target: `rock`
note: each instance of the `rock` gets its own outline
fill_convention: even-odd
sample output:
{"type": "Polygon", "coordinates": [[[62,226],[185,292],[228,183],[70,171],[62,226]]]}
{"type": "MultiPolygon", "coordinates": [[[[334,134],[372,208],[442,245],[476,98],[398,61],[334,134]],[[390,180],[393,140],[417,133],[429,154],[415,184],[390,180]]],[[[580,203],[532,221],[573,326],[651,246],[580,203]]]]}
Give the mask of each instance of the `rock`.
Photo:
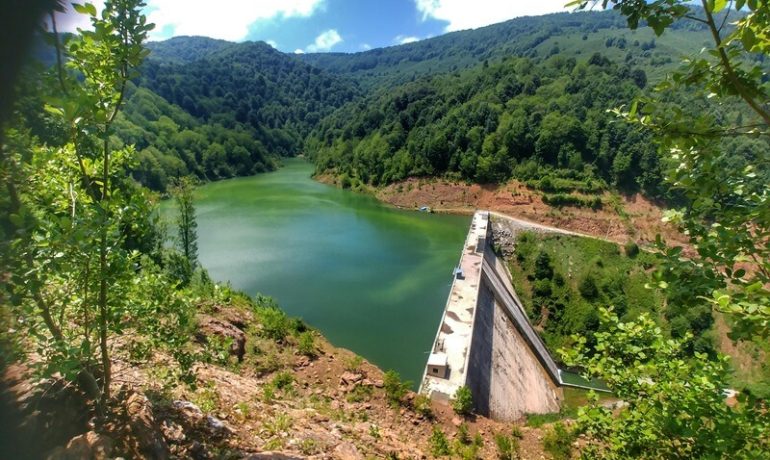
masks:
{"type": "Polygon", "coordinates": [[[204,445],[197,441],[194,441],[191,446],[188,452],[190,457],[196,460],[208,460],[212,457],[207,450],[204,445]]]}
{"type": "Polygon", "coordinates": [[[363,380],[364,378],[363,374],[359,373],[349,372],[351,371],[344,371],[340,378],[340,385],[354,385],[363,380]]]}
{"type": "Polygon", "coordinates": [[[198,331],[196,334],[196,340],[200,343],[208,343],[208,337],[212,336],[216,336],[221,339],[230,339],[231,343],[229,351],[231,355],[236,356],[239,362],[242,361],[245,351],[246,337],[244,332],[233,324],[207,315],[201,315],[199,318],[198,331]]]}
{"type": "Polygon", "coordinates": [[[137,393],[132,393],[126,401],[125,406],[130,426],[136,446],[133,446],[139,454],[148,459],[164,459],[169,457],[169,449],[155,421],[151,402],[144,395],[137,393]]]}
{"type": "Polygon", "coordinates": [[[375,379],[374,381],[373,379],[373,385],[377,388],[382,388],[384,387],[384,383],[383,380],[379,379],[375,379]]]}
{"type": "Polygon", "coordinates": [[[59,447],[49,454],[48,460],[78,460],[82,459],[105,460],[111,458],[111,454],[113,447],[113,442],[111,438],[92,431],[86,433],[75,437],[70,440],[65,447],[59,447]]]}
{"type": "Polygon", "coordinates": [[[161,424],[161,431],[163,435],[166,440],[175,443],[183,442],[186,438],[183,428],[178,424],[168,420],[164,420],[161,424]]]}
{"type": "Polygon", "coordinates": [[[233,429],[229,427],[226,423],[216,417],[208,415],[206,419],[208,427],[212,433],[212,434],[220,436],[226,436],[230,435],[234,433],[233,429]]]}
{"type": "Polygon", "coordinates": [[[363,460],[364,458],[358,450],[353,444],[345,442],[337,445],[334,450],[334,458],[341,460],[363,460]]]}
{"type": "Polygon", "coordinates": [[[461,419],[458,417],[454,417],[452,420],[452,424],[457,427],[459,427],[462,423],[462,419],[461,419]]]}
{"type": "Polygon", "coordinates": [[[172,401],[172,406],[190,425],[194,425],[203,419],[204,415],[199,407],[193,403],[188,401],[178,400],[172,401]]]}
{"type": "Polygon", "coordinates": [[[254,322],[254,317],[253,313],[247,310],[242,310],[230,307],[221,307],[217,309],[217,317],[221,318],[225,321],[233,325],[244,332],[250,323],[254,322]]]}

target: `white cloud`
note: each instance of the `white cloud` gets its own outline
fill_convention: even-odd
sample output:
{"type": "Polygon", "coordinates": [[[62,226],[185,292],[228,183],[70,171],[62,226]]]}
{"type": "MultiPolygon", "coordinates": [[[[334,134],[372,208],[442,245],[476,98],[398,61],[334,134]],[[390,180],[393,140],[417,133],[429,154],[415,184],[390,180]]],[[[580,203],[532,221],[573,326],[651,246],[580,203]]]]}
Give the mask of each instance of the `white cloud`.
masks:
{"type": "MultiPolygon", "coordinates": [[[[77,13],[73,8],[71,2],[65,2],[65,13],[56,13],[57,30],[60,32],[76,32],[77,28],[86,29],[91,29],[90,15],[77,13]]],[[[78,3],[92,3],[100,13],[104,6],[104,0],[92,0],[86,2],[82,1],[78,3]]]]}
{"type": "Polygon", "coordinates": [[[297,54],[304,54],[305,52],[304,50],[297,48],[299,49],[295,49],[294,53],[297,54]]]}
{"type": "Polygon", "coordinates": [[[367,51],[372,49],[372,47],[370,44],[366,43],[361,43],[359,46],[360,49],[364,51],[367,51]]]}
{"type": "Polygon", "coordinates": [[[417,8],[423,14],[423,20],[430,18],[449,22],[445,31],[453,31],[479,27],[508,20],[516,17],[538,15],[562,11],[568,11],[564,6],[567,2],[563,0],[544,0],[532,1],[510,0],[476,0],[472,1],[462,0],[414,0],[417,8]]]}
{"type": "Polygon", "coordinates": [[[306,48],[306,52],[317,52],[328,51],[337,44],[343,41],[343,39],[335,29],[331,29],[321,33],[321,34],[317,36],[313,44],[308,45],[306,48]]]}
{"type": "Polygon", "coordinates": [[[400,44],[406,44],[415,42],[420,40],[420,38],[413,36],[409,36],[399,35],[394,38],[394,42],[400,44]]]}
{"type": "Polygon", "coordinates": [[[278,45],[276,41],[272,40],[266,40],[265,42],[271,46],[272,48],[277,49],[278,47],[278,45]]]}
{"type": "Polygon", "coordinates": [[[163,33],[171,28],[174,35],[199,35],[234,41],[245,39],[249,31],[249,26],[257,20],[294,17],[307,17],[312,15],[324,0],[219,0],[215,3],[199,0],[148,0],[146,9],[149,22],[155,23],[154,38],[164,38],[163,33]]]}

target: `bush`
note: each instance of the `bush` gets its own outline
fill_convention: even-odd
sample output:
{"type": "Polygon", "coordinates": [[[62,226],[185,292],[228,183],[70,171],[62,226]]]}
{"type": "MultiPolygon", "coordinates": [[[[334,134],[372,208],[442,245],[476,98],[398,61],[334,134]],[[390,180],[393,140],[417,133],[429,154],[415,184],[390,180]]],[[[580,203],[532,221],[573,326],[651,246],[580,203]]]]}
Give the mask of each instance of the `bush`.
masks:
{"type": "Polygon", "coordinates": [[[578,288],[580,293],[582,297],[588,300],[593,300],[598,297],[599,291],[596,282],[594,278],[591,274],[587,274],[581,281],[578,288]]]}
{"type": "Polygon", "coordinates": [[[550,256],[546,251],[540,251],[537,256],[535,262],[535,277],[538,279],[551,279],[553,275],[553,269],[550,256]]]}
{"type": "Polygon", "coordinates": [[[598,196],[587,198],[576,195],[561,193],[554,194],[543,194],[543,202],[549,206],[558,207],[566,206],[577,207],[582,207],[594,209],[601,209],[603,205],[601,198],[598,196]]]}
{"type": "Polygon", "coordinates": [[[514,460],[518,458],[518,452],[520,447],[518,438],[511,436],[507,436],[503,434],[496,434],[494,438],[497,449],[497,455],[500,460],[514,460]]]}
{"type": "Polygon", "coordinates": [[[452,407],[455,412],[459,415],[466,416],[472,412],[473,408],[473,403],[471,390],[466,386],[461,386],[456,392],[453,398],[452,403],[452,407]]]}
{"type": "Polygon", "coordinates": [[[534,282],[533,289],[533,294],[538,297],[544,297],[546,298],[551,297],[552,291],[552,285],[550,280],[546,279],[538,279],[534,282]]]}
{"type": "Polygon", "coordinates": [[[432,455],[436,457],[448,456],[451,453],[449,443],[446,436],[439,426],[434,425],[432,433],[429,439],[430,445],[430,450],[432,455]]]}
{"type": "Polygon", "coordinates": [[[292,385],[294,381],[294,377],[291,373],[287,372],[281,372],[276,374],[272,380],[271,384],[277,389],[281,390],[292,385]]]}
{"type": "Polygon", "coordinates": [[[314,339],[314,334],[310,331],[305,331],[300,334],[298,340],[298,350],[301,354],[311,358],[317,356],[317,351],[314,339]]]}
{"type": "Polygon", "coordinates": [[[433,415],[430,397],[422,394],[418,394],[413,401],[413,409],[418,413],[427,418],[431,418],[433,415]]]}
{"type": "Polygon", "coordinates": [[[397,406],[401,404],[404,397],[407,393],[410,386],[411,386],[411,382],[402,382],[400,375],[396,371],[390,370],[385,373],[383,381],[385,393],[389,404],[392,406],[397,406]]]}
{"type": "Polygon", "coordinates": [[[289,319],[284,312],[277,308],[271,307],[258,309],[258,314],[262,327],[260,334],[265,337],[277,341],[283,341],[289,333],[289,319]]]}
{"type": "Polygon", "coordinates": [[[639,254],[640,250],[640,249],[636,242],[632,241],[628,241],[624,246],[624,250],[626,255],[630,258],[634,258],[639,254]]]}
{"type": "Polygon", "coordinates": [[[471,439],[467,423],[462,422],[459,426],[457,432],[456,437],[460,443],[465,444],[469,444],[471,441],[471,439]]]}
{"type": "Polygon", "coordinates": [[[352,372],[359,372],[363,363],[363,358],[358,355],[353,355],[353,356],[344,360],[345,370],[352,372]]]}
{"type": "Polygon", "coordinates": [[[576,438],[576,434],[559,422],[553,425],[552,429],[547,432],[543,438],[543,444],[544,450],[550,454],[554,460],[567,460],[571,458],[572,444],[576,438]]]}
{"type": "Polygon", "coordinates": [[[366,385],[357,385],[347,394],[346,399],[347,401],[353,403],[367,401],[371,398],[373,391],[373,387],[366,385]]]}

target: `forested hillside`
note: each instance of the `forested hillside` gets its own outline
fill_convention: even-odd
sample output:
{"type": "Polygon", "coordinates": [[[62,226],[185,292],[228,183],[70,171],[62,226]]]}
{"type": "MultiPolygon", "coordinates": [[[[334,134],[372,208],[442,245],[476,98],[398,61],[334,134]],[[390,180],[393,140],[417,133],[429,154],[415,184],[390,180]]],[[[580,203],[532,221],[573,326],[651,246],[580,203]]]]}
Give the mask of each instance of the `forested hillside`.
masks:
{"type": "Polygon", "coordinates": [[[134,145],[137,151],[137,161],[133,169],[134,178],[154,190],[166,190],[172,178],[193,175],[206,180],[212,180],[253,174],[274,169],[279,157],[266,147],[255,129],[246,124],[236,123],[228,124],[229,128],[217,121],[203,122],[149,90],[145,88],[132,87],[124,109],[115,120],[115,133],[121,143],[134,145]]]}
{"type": "MultiPolygon", "coordinates": [[[[180,37],[149,44],[150,54],[127,97],[127,107],[116,122],[117,143],[134,144],[139,152],[133,176],[148,187],[163,191],[173,178],[191,174],[207,181],[271,170],[280,157],[308,152],[321,169],[374,185],[396,181],[411,176],[443,175],[478,182],[500,182],[516,176],[549,193],[562,193],[577,188],[592,193],[612,186],[626,192],[641,191],[653,198],[670,198],[660,186],[660,165],[651,143],[627,125],[615,123],[605,109],[618,106],[649,90],[650,85],[676,66],[682,55],[695,53],[709,37],[699,23],[678,25],[658,39],[650,30],[628,31],[621,15],[608,11],[520,18],[478,29],[452,33],[415,43],[352,54],[285,55],[262,42],[233,43],[201,37],[180,37]]],[[[733,150],[750,159],[755,146],[741,141],[733,150]]],[[[735,111],[722,110],[720,116],[736,117],[735,111]]]]}
{"type": "Polygon", "coordinates": [[[659,160],[649,139],[627,125],[615,123],[606,108],[621,105],[641,92],[647,81],[644,70],[614,63],[597,52],[586,62],[556,56],[540,62],[529,58],[510,58],[499,64],[481,67],[461,74],[421,79],[374,98],[347,106],[322,122],[309,138],[307,146],[320,171],[331,170],[374,185],[397,181],[412,176],[447,175],[481,183],[502,182],[513,177],[523,180],[539,180],[550,174],[562,178],[580,180],[586,188],[600,190],[610,184],[629,192],[641,190],[653,196],[661,196],[659,160]]]}
{"type": "Polygon", "coordinates": [[[293,155],[299,152],[304,137],[320,119],[360,94],[354,82],[343,78],[332,76],[321,70],[303,63],[291,56],[279,52],[263,42],[246,42],[225,47],[188,63],[177,63],[151,59],[144,67],[139,86],[145,86],[202,121],[219,123],[229,128],[239,123],[248,125],[256,131],[255,136],[270,152],[280,155],[293,155]]]}
{"type": "Polygon", "coordinates": [[[665,36],[656,38],[650,30],[629,31],[623,18],[614,11],[571,13],[562,13],[531,17],[523,17],[473,30],[455,32],[409,44],[378,49],[352,54],[337,53],[305,54],[298,57],[304,61],[337,74],[353,76],[365,87],[391,86],[413,80],[417,77],[471,68],[485,61],[491,62],[511,56],[546,58],[555,54],[585,60],[598,50],[614,61],[632,61],[633,65],[643,66],[657,78],[663,76],[663,71],[677,65],[680,56],[696,52],[702,47],[708,38],[705,28],[698,24],[679,24],[665,36]]]}

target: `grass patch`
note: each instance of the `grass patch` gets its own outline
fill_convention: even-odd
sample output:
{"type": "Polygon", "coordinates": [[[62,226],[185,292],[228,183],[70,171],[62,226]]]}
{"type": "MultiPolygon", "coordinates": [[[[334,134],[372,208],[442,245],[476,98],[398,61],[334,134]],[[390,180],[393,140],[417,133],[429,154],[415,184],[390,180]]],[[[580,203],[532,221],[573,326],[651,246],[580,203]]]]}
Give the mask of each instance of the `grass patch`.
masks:
{"type": "Polygon", "coordinates": [[[533,323],[542,328],[542,336],[551,351],[572,345],[571,335],[578,334],[590,336],[598,329],[599,323],[596,311],[598,306],[614,306],[617,313],[624,319],[636,318],[641,312],[652,312],[655,317],[663,305],[663,298],[660,293],[645,287],[652,279],[646,267],[654,267],[657,261],[655,255],[641,251],[632,258],[627,256],[622,248],[615,244],[595,239],[561,235],[524,232],[519,235],[516,242],[516,253],[509,265],[515,287],[533,323]]]}

